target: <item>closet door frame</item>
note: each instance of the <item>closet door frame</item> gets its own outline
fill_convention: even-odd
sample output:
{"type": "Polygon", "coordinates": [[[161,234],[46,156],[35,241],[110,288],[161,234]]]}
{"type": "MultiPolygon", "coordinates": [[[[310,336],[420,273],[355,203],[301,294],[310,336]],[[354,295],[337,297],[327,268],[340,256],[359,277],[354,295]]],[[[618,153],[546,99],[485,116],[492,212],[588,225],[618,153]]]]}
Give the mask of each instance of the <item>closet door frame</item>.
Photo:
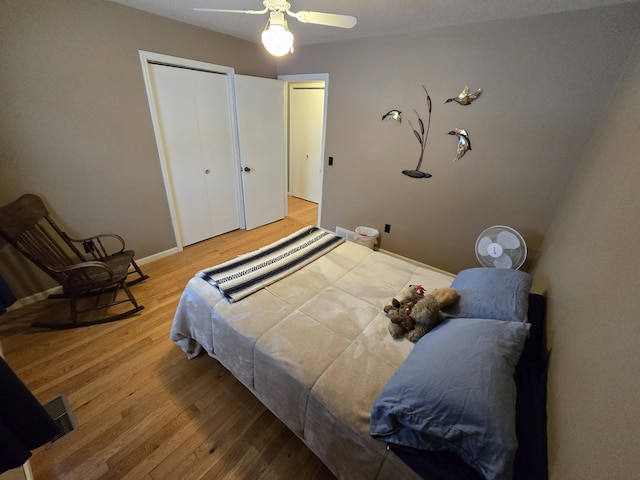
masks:
{"type": "MultiPolygon", "coordinates": [[[[321,167],[320,176],[320,196],[318,204],[318,212],[316,225],[321,226],[322,210],[323,186],[324,182],[325,156],[328,105],[329,85],[329,73],[314,73],[312,74],[298,74],[278,75],[278,79],[288,82],[285,91],[285,99],[287,107],[287,123],[289,120],[289,83],[324,82],[324,96],[323,121],[321,147],[321,156],[320,163],[321,167]]],[[[288,169],[290,168],[289,164],[290,160],[289,157],[291,149],[288,145],[287,160],[288,169]]],[[[287,142],[289,142],[290,132],[289,127],[287,142]]]]}
{"type": "Polygon", "coordinates": [[[156,143],[170,214],[177,250],[182,251],[184,247],[180,233],[175,196],[171,186],[168,163],[163,146],[162,130],[160,126],[159,116],[155,105],[153,89],[151,81],[150,64],[158,64],[216,73],[225,75],[229,96],[229,109],[231,117],[231,127],[235,189],[237,201],[237,213],[240,229],[245,229],[244,204],[240,172],[241,168],[239,149],[239,140],[237,116],[236,117],[235,68],[223,66],[151,52],[139,50],[139,54],[156,143]]]}

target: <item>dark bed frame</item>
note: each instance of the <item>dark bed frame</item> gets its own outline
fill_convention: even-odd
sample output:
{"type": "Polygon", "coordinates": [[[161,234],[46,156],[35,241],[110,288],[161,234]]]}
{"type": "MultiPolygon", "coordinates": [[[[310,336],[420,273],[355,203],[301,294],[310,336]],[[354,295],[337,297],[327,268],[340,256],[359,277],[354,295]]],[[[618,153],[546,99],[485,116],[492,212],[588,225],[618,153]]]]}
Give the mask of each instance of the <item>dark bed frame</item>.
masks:
{"type": "MultiPolygon", "coordinates": [[[[548,480],[548,470],[546,416],[546,385],[549,356],[546,346],[545,324],[546,320],[546,300],[544,296],[536,294],[529,294],[528,322],[531,323],[530,334],[524,346],[523,352],[515,370],[515,378],[517,389],[516,414],[516,431],[519,445],[515,456],[514,469],[514,480],[548,480]]],[[[430,480],[484,480],[481,475],[454,454],[447,452],[424,451],[390,443],[389,448],[423,478],[430,480]]]]}

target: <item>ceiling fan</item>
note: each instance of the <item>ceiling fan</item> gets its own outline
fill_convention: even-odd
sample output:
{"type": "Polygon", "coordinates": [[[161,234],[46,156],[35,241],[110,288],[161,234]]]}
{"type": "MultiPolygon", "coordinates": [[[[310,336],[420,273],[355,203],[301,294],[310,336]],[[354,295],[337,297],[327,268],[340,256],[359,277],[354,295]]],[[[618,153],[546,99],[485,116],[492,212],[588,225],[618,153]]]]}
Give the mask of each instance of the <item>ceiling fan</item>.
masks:
{"type": "Polygon", "coordinates": [[[270,11],[270,17],[261,37],[263,44],[269,53],[275,56],[282,56],[293,51],[293,35],[288,29],[284,13],[295,18],[302,23],[307,23],[344,28],[353,28],[358,21],[355,16],[308,11],[291,12],[291,4],[285,0],[263,0],[264,10],[244,10],[201,8],[193,8],[193,11],[227,13],[264,14],[270,11]]]}

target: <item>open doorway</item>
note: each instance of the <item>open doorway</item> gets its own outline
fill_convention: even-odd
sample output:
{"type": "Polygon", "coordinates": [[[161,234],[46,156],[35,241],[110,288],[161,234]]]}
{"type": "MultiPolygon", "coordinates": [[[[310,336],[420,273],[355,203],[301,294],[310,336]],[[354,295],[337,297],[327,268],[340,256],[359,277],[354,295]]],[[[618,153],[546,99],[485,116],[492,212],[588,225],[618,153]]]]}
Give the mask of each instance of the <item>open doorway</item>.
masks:
{"type": "Polygon", "coordinates": [[[317,220],[316,225],[320,225],[322,200],[322,188],[325,152],[326,110],[328,94],[328,74],[307,74],[303,75],[283,75],[278,78],[287,82],[288,140],[288,191],[290,196],[300,198],[317,204],[317,220]]]}
{"type": "Polygon", "coordinates": [[[315,203],[320,203],[322,160],[322,132],[324,121],[324,82],[290,82],[288,86],[289,114],[289,191],[290,195],[315,203]]]}

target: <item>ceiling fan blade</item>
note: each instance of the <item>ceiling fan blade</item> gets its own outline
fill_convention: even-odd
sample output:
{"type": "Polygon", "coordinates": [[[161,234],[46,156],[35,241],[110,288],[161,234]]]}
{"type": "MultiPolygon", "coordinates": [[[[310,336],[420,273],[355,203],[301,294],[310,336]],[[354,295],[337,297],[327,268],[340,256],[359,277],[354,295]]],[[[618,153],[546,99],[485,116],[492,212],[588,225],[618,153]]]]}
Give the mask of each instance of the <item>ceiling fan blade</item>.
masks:
{"type": "Polygon", "coordinates": [[[232,13],[255,14],[263,14],[268,12],[268,8],[261,10],[242,10],[224,9],[202,8],[195,7],[191,9],[194,11],[206,12],[225,13],[232,13]]]}
{"type": "Polygon", "coordinates": [[[347,15],[333,14],[308,11],[300,11],[296,13],[286,11],[291,15],[297,18],[300,22],[307,23],[344,28],[353,28],[357,23],[356,17],[347,15]]]}

